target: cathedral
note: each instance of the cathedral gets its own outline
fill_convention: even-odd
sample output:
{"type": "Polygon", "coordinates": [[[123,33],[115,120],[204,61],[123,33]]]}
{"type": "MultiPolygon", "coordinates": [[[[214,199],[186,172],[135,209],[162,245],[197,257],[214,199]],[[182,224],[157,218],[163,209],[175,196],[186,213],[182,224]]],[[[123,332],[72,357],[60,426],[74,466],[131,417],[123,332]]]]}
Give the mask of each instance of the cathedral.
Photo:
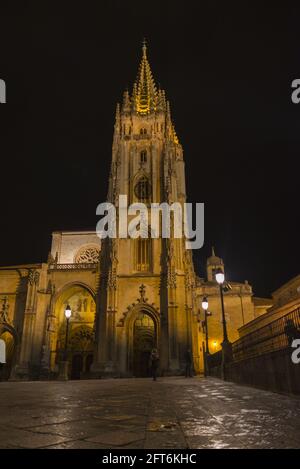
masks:
{"type": "MultiPolygon", "coordinates": [[[[149,373],[149,356],[152,349],[157,348],[159,355],[159,372],[161,376],[178,375],[184,372],[186,351],[191,350],[194,372],[201,375],[204,365],[203,354],[205,346],[204,315],[201,305],[202,298],[207,296],[211,315],[208,320],[208,346],[211,353],[220,349],[222,341],[222,320],[219,287],[214,278],[215,269],[221,269],[226,274],[224,263],[214,252],[207,260],[206,278],[199,278],[194,271],[192,251],[186,249],[185,240],[173,237],[108,238],[101,240],[95,231],[53,232],[51,248],[47,261],[35,264],[0,267],[0,339],[6,343],[6,361],[0,365],[0,379],[60,379],[60,362],[67,362],[67,375],[69,379],[84,379],[106,377],[146,377],[149,373]],[[70,309],[70,319],[65,316],[70,309]]],[[[157,88],[151,70],[144,43],[137,77],[131,93],[125,90],[121,106],[117,104],[113,138],[111,166],[107,200],[117,207],[120,194],[127,196],[129,203],[142,202],[148,206],[153,202],[186,203],[186,189],[183,150],[175,131],[167,98],[164,90],[157,88]]],[[[239,328],[263,312],[262,307],[258,308],[250,286],[247,281],[239,283],[226,278],[228,285],[224,297],[228,334],[230,342],[239,338],[239,328]]]]}

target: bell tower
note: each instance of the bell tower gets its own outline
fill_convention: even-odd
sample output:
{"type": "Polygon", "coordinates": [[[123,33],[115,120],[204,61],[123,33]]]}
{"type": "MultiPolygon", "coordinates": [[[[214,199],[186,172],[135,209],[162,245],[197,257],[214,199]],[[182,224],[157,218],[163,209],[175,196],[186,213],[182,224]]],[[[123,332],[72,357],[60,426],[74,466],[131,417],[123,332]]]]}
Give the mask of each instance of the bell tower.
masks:
{"type": "Polygon", "coordinates": [[[124,92],[122,105],[117,104],[112,153],[112,163],[108,197],[110,202],[117,203],[118,194],[127,194],[129,203],[140,202],[148,203],[166,201],[166,190],[170,190],[166,179],[175,176],[172,186],[172,192],[171,197],[175,200],[185,200],[185,185],[184,168],[182,148],[179,142],[171,119],[170,106],[166,98],[164,90],[158,89],[155,84],[147,57],[147,48],[144,42],[137,78],[133,86],[132,96],[128,91],[124,92]],[[173,165],[169,165],[172,159],[173,165]],[[173,170],[174,174],[169,173],[173,170]]]}
{"type": "MultiPolygon", "coordinates": [[[[119,237],[102,241],[100,268],[100,278],[96,325],[96,360],[92,368],[100,374],[133,375],[132,364],[136,359],[134,333],[135,317],[143,311],[151,316],[154,322],[155,336],[155,345],[160,355],[160,366],[163,373],[180,373],[184,366],[184,356],[187,348],[192,348],[193,297],[192,292],[195,280],[191,252],[185,249],[185,239],[175,238],[171,230],[171,238],[152,237],[150,209],[152,203],[179,203],[183,207],[186,197],[183,151],[178,139],[171,117],[170,105],[166,98],[165,91],[157,87],[154,81],[147,55],[147,46],[143,43],[141,59],[136,80],[131,93],[124,91],[122,105],[117,104],[112,149],[112,160],[109,178],[108,201],[116,206],[118,219],[119,195],[127,196],[128,204],[141,202],[147,206],[149,223],[148,236],[141,236],[136,239],[119,237]],[[144,292],[143,297],[140,296],[141,286],[144,292]]],[[[134,217],[128,216],[129,221],[134,217]]]]}
{"type": "Polygon", "coordinates": [[[210,283],[215,281],[215,275],[216,271],[220,269],[224,272],[224,265],[223,261],[220,257],[216,256],[215,251],[213,246],[212,249],[212,253],[210,257],[208,257],[207,262],[207,279],[210,283]]]}

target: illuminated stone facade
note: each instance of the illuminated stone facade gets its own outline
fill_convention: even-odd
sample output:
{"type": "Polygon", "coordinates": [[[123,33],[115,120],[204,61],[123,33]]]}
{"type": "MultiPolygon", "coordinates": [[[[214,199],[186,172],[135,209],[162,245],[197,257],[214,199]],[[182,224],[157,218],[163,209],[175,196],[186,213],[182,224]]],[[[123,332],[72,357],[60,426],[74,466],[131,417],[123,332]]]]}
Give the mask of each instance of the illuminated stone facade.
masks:
{"type": "MultiPolygon", "coordinates": [[[[186,350],[191,349],[196,373],[203,372],[203,312],[200,305],[203,295],[208,296],[210,310],[213,314],[209,319],[210,351],[219,350],[222,339],[222,328],[219,289],[214,279],[214,268],[224,268],[222,260],[213,254],[207,261],[207,279],[200,279],[195,275],[191,251],[186,250],[184,239],[116,239],[100,241],[95,232],[54,232],[52,238],[52,247],[46,263],[8,267],[0,269],[0,335],[7,344],[7,363],[2,370],[2,378],[57,378],[59,365],[65,347],[66,323],[64,311],[68,303],[72,310],[68,343],[67,343],[70,378],[109,376],[147,376],[149,372],[149,353],[152,348],[158,348],[160,357],[160,372],[165,375],[184,373],[186,350]]],[[[118,205],[119,194],[128,195],[128,203],[143,202],[148,205],[153,202],[185,203],[186,191],[183,152],[172,122],[169,104],[163,90],[158,90],[153,79],[144,44],[138,75],[131,95],[125,91],[122,105],[117,107],[113,141],[111,171],[109,177],[108,201],[118,205]]],[[[232,282],[224,296],[229,339],[238,339],[238,328],[256,317],[251,286],[247,283],[232,282]]]]}

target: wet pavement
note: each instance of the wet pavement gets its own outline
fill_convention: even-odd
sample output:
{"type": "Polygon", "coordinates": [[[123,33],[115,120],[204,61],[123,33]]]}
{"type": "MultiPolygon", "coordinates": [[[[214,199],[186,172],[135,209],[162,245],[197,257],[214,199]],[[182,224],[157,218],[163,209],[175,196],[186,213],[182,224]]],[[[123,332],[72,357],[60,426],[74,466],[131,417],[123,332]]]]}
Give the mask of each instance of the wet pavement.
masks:
{"type": "Polygon", "coordinates": [[[300,398],[287,396],[236,385],[211,378],[207,379],[199,378],[187,379],[178,377],[160,379],[156,382],[146,379],[122,379],[58,382],[0,382],[0,448],[144,448],[148,449],[187,448],[300,448],[300,398]]]}

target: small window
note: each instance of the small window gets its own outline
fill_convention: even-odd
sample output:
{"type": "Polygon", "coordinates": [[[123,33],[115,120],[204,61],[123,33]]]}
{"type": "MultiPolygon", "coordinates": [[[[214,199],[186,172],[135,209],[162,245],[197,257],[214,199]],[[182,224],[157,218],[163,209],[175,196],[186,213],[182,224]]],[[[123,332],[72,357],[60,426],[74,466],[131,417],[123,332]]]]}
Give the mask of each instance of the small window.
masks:
{"type": "Polygon", "coordinates": [[[140,157],[140,162],[142,163],[146,163],[147,161],[147,153],[144,149],[142,152],[141,150],[140,157]]]}
{"type": "Polygon", "coordinates": [[[134,191],[136,196],[140,202],[144,202],[145,203],[149,202],[150,198],[150,185],[147,178],[144,176],[140,178],[135,187],[134,191]]]}
{"type": "Polygon", "coordinates": [[[147,133],[147,129],[145,128],[141,128],[140,131],[141,136],[142,135],[146,135],[147,133]]]}
{"type": "Polygon", "coordinates": [[[140,272],[146,272],[150,270],[151,252],[151,239],[149,238],[139,238],[135,240],[136,252],[136,270],[140,272]]]}

